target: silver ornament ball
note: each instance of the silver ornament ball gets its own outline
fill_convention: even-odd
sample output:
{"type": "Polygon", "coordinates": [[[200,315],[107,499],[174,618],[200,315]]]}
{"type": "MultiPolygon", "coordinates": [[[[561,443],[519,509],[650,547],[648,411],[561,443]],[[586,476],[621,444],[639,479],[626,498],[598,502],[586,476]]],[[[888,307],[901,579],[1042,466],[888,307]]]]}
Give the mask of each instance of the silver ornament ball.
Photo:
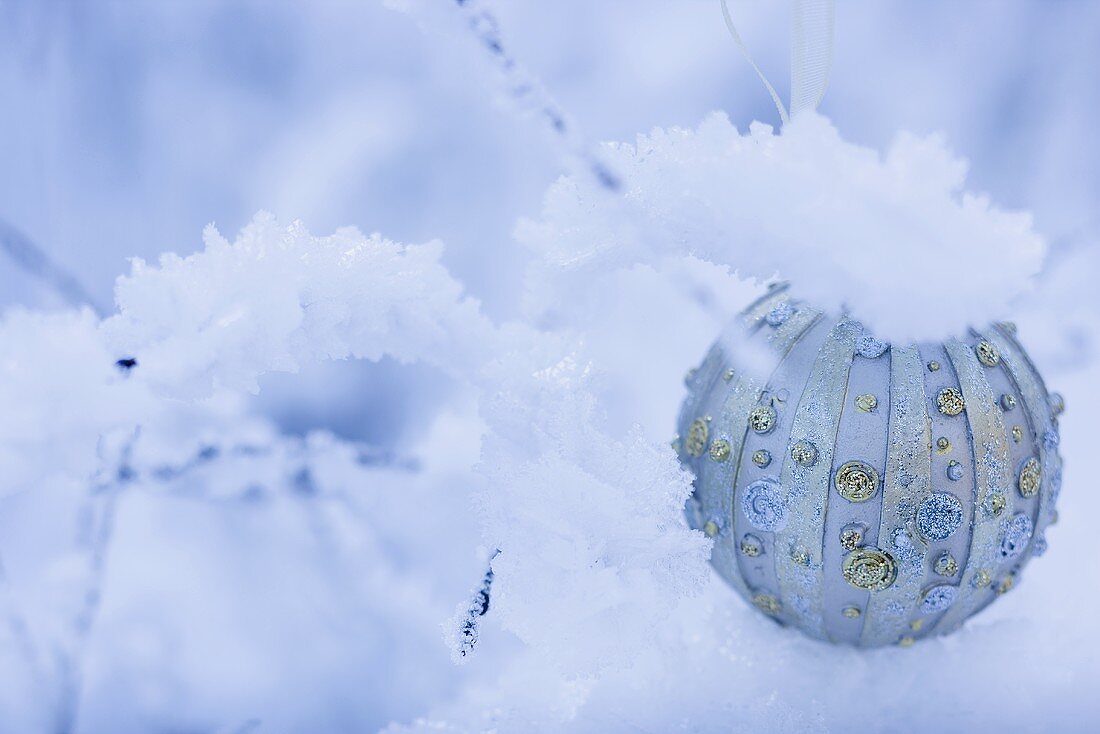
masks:
{"type": "Polygon", "coordinates": [[[696,479],[687,514],[692,525],[713,537],[712,566],[734,589],[760,611],[817,639],[863,647],[903,644],[953,631],[1016,583],[1023,565],[1046,549],[1045,531],[1055,520],[1061,473],[1057,420],[1064,400],[1047,389],[1007,323],[940,343],[888,345],[849,317],[832,317],[797,299],[781,284],[753,304],[729,326],[775,353],[777,365],[767,379],[743,373],[726,346],[739,340],[720,339],[689,377],[674,448],[696,479]]]}

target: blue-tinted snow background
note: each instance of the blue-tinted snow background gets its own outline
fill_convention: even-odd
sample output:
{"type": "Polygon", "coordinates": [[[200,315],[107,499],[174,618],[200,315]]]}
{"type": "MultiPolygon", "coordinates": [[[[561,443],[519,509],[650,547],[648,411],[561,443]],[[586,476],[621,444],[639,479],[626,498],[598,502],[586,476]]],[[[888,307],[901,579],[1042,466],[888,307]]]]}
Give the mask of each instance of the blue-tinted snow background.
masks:
{"type": "MultiPolygon", "coordinates": [[[[1025,583],[940,648],[860,654],[827,649],[761,622],[718,582],[678,615],[694,615],[705,639],[659,644],[656,651],[694,647],[680,657],[649,653],[626,669],[594,674],[583,665],[530,656],[523,641],[487,616],[477,657],[454,666],[441,627],[481,579],[488,555],[469,485],[479,441],[470,394],[437,365],[335,360],[260,378],[260,393],[224,414],[254,416],[260,428],[238,430],[232,456],[182,456],[122,496],[105,531],[84,499],[85,484],[24,488],[0,497],[0,556],[6,581],[0,593],[0,732],[369,732],[394,724],[458,731],[716,731],[754,729],[904,731],[921,720],[943,731],[986,723],[1016,730],[1092,731],[1099,725],[1096,556],[1095,441],[1100,210],[1100,84],[1100,5],[1086,2],[891,2],[840,4],[832,79],[821,110],[851,142],[884,150],[900,129],[943,136],[971,164],[968,185],[1008,209],[1029,209],[1051,248],[1034,309],[1014,315],[1039,367],[1070,404],[1062,425],[1067,478],[1049,554],[1032,565],[1025,583]],[[357,473],[328,494],[324,471],[302,472],[293,443],[270,449],[271,426],[280,433],[355,446],[357,473]],[[87,573],[99,574],[91,607],[78,596],[87,573]],[[99,531],[110,533],[102,559],[87,558],[99,531]]],[[[203,227],[213,221],[229,240],[261,209],[323,235],[348,224],[403,242],[445,241],[442,262],[494,320],[521,313],[527,253],[512,238],[518,219],[538,216],[547,187],[571,165],[542,120],[516,111],[483,47],[452,15],[452,2],[410,16],[377,2],[64,2],[0,0],[0,222],[19,231],[75,276],[106,315],[129,258],[199,251],[203,227]]],[[[754,120],[778,123],[770,98],[735,48],[712,0],[606,2],[488,2],[510,51],[549,90],[583,141],[630,141],[655,127],[696,127],[709,112],[722,109],[742,131],[754,120]]],[[[646,347],[660,357],[621,371],[637,376],[610,404],[658,441],[671,433],[684,369],[697,363],[718,326],[712,315],[653,327],[676,342],[646,347]]],[[[743,37],[774,81],[789,69],[787,7],[740,2],[733,5],[743,37]]],[[[0,254],[0,307],[57,310],[67,302],[8,255],[0,254]]],[[[615,331],[624,343],[643,344],[658,309],[615,331]]],[[[665,293],[642,276],[626,293],[665,293]]]]}

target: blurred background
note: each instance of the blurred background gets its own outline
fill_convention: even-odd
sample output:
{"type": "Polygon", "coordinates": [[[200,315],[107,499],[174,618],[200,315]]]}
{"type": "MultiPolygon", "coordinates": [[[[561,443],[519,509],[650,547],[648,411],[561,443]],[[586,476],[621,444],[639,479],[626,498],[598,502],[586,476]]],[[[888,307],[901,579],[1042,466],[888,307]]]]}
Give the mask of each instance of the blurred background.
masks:
{"type": "MultiPolygon", "coordinates": [[[[395,12],[384,0],[297,2],[222,1],[90,2],[0,0],[0,221],[22,232],[79,281],[103,311],[111,311],[113,282],[132,258],[198,250],[200,229],[211,221],[230,237],[261,208],[320,233],[348,224],[404,242],[444,239],[447,264],[495,318],[515,312],[524,253],[509,241],[517,217],[537,215],[543,190],[562,169],[561,149],[541,121],[517,113],[497,82],[497,69],[447,0],[419,1],[415,13],[395,12]]],[[[1040,231],[1059,247],[1096,239],[1100,162],[1090,130],[1100,108],[1100,88],[1094,78],[1100,5],[1082,0],[985,2],[878,2],[839,7],[833,74],[821,109],[850,141],[881,148],[900,130],[941,133],[972,165],[969,184],[1006,208],[1031,209],[1040,231]]],[[[754,119],[779,124],[770,99],[731,41],[714,0],[610,2],[485,2],[498,20],[506,47],[557,100],[584,142],[620,141],[659,126],[695,126],[709,110],[724,110],[741,129],[754,119]]],[[[364,405],[397,416],[385,403],[398,397],[359,379],[370,369],[401,380],[391,369],[357,366],[322,384],[352,380],[364,401],[289,393],[272,384],[273,409],[290,426],[327,425],[348,436],[381,439],[358,415],[364,405]]],[[[786,98],[790,23],[785,5],[741,1],[732,5],[743,36],[761,67],[786,98]]],[[[0,304],[58,305],[57,294],[8,259],[0,259],[0,304]]]]}
{"type": "MultiPolygon", "coordinates": [[[[132,258],[199,250],[201,229],[212,221],[230,238],[261,208],[320,234],[348,224],[407,243],[443,239],[448,266],[496,319],[518,312],[524,254],[510,239],[518,217],[537,215],[545,187],[565,170],[561,147],[542,121],[516,112],[480,42],[452,17],[454,2],[422,2],[409,14],[376,0],[302,2],[229,0],[108,1],[0,0],[0,229],[21,233],[76,279],[103,315],[112,313],[112,286],[132,258]]],[[[103,603],[103,633],[91,639],[78,731],[368,731],[415,717],[492,669],[451,667],[437,627],[482,573],[476,520],[458,488],[426,525],[455,555],[423,557],[398,507],[378,508],[380,528],[366,543],[402,567],[434,568],[400,591],[423,616],[397,614],[384,598],[347,591],[372,567],[356,553],[338,577],[316,575],[327,549],[301,524],[199,505],[137,498],[120,517],[103,603]]],[[[821,109],[851,141],[882,149],[898,131],[939,132],[972,164],[969,184],[1006,208],[1030,209],[1053,248],[1049,282],[1085,285],[1099,276],[1093,245],[1100,237],[1100,146],[1092,129],[1100,113],[1100,2],[1036,0],[839,3],[833,75],[821,109]]],[[[496,15],[506,47],[550,91],[583,141],[626,140],[660,125],[693,127],[711,110],[724,110],[741,129],[754,119],[779,124],[772,102],[727,35],[716,0],[502,1],[482,3],[496,15]]],[[[428,369],[384,363],[333,363],[298,375],[269,377],[249,408],[292,435],[322,429],[370,447],[386,466],[372,481],[403,486],[402,508],[417,505],[416,472],[400,459],[423,430],[477,454],[476,436],[448,435],[436,408],[452,388],[428,369]]],[[[49,526],[27,522],[50,512],[39,500],[18,496],[0,499],[0,548],[14,586],[33,587],[38,574],[53,572],[49,526]]],[[[755,60],[786,97],[790,21],[785,4],[738,0],[730,4],[755,60]]],[[[1094,359],[1093,303],[1078,304],[1061,335],[1040,345],[1034,356],[1048,373],[1079,376],[1094,359]]],[[[0,254],[0,307],[61,308],[65,301],[10,252],[0,254]]],[[[15,731],[33,693],[17,685],[0,694],[0,732],[15,731]]]]}

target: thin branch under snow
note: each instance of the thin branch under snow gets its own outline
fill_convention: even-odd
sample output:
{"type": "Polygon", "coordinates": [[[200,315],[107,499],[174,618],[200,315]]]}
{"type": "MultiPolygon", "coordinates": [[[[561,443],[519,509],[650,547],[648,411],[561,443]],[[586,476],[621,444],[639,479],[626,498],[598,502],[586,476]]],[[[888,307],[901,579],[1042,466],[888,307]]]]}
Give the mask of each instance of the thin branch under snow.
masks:
{"type": "Polygon", "coordinates": [[[75,276],[67,271],[51,259],[46,252],[21,231],[0,219],[0,249],[7,253],[13,262],[26,272],[47,284],[73,306],[89,306],[101,316],[105,314],[101,306],[75,276]]]}
{"type": "MultiPolygon", "coordinates": [[[[452,4],[461,14],[465,25],[485,52],[497,71],[503,93],[520,113],[542,121],[558,143],[565,157],[572,159],[603,189],[613,192],[621,190],[620,177],[595,152],[575,129],[569,117],[552,97],[541,81],[517,60],[506,47],[497,18],[480,0],[452,0],[452,4]]],[[[395,8],[416,15],[412,7],[421,7],[417,4],[392,0],[389,4],[395,8]]],[[[433,4],[430,7],[433,12],[437,6],[433,4]]],[[[429,11],[419,10],[422,15],[429,11]]]]}
{"type": "Polygon", "coordinates": [[[84,520],[78,530],[78,544],[82,545],[87,555],[88,567],[85,584],[79,606],[73,621],[71,639],[57,650],[59,688],[54,730],[60,734],[68,734],[76,730],[83,674],[85,652],[101,606],[107,555],[113,535],[118,497],[124,487],[133,481],[134,473],[131,467],[131,458],[134,444],[140,432],[136,428],[119,451],[119,457],[108,475],[94,484],[88,496],[84,520]]]}
{"type": "Polygon", "coordinates": [[[467,661],[468,656],[472,654],[479,641],[480,635],[480,618],[488,613],[490,605],[490,596],[494,573],[491,565],[492,561],[501,551],[496,550],[491,557],[481,583],[467,602],[459,605],[454,616],[445,626],[445,636],[452,653],[454,663],[461,664],[467,661]]]}

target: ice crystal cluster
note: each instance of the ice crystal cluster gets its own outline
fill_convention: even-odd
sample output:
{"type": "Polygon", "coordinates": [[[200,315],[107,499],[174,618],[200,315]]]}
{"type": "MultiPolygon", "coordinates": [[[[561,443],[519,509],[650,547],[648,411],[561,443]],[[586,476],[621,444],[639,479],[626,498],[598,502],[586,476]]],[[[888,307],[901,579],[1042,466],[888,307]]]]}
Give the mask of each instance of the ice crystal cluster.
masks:
{"type": "MultiPolygon", "coordinates": [[[[801,293],[827,308],[844,304],[884,336],[942,336],[965,324],[1003,315],[1012,298],[1027,290],[1043,249],[1026,216],[1003,212],[963,190],[964,167],[933,138],[902,137],[884,157],[845,142],[824,118],[806,115],[779,134],[761,125],[741,135],[720,115],[692,130],[662,130],[599,152],[619,187],[583,171],[552,186],[541,217],[521,224],[517,237],[529,254],[522,314],[491,319],[442,262],[442,244],[405,245],[347,228],[323,238],[260,213],[232,242],[210,227],[202,250],[135,265],[116,285],[117,313],[7,311],[0,321],[0,497],[40,513],[62,498],[82,497],[83,530],[65,557],[7,570],[25,595],[4,594],[4,662],[0,700],[12,731],[71,730],[75,721],[110,722],[95,694],[133,685],[133,706],[147,719],[132,725],[205,731],[295,731],[324,705],[292,693],[303,676],[336,681],[354,665],[372,670],[372,684],[348,697],[383,704],[395,696],[409,702],[392,731],[725,731],[751,721],[786,730],[826,730],[849,715],[846,700],[922,725],[990,720],[972,702],[1037,700],[1063,680],[1029,675],[1029,665],[1046,645],[1071,645],[1077,634],[1005,604],[1035,634],[1019,635],[989,623],[899,657],[818,648],[759,621],[710,579],[710,539],[688,527],[682,512],[692,484],[668,442],[685,371],[729,316],[774,276],[796,279],[801,293]],[[446,390],[396,456],[323,433],[286,436],[249,401],[273,373],[313,369],[320,362],[355,359],[421,364],[446,390]],[[224,570],[227,586],[289,613],[279,620],[247,617],[216,593],[173,605],[178,590],[199,583],[199,562],[224,570]],[[276,559],[218,555],[219,537],[235,536],[238,548],[259,547],[274,532],[284,533],[276,559]],[[169,534],[158,557],[124,554],[148,539],[153,527],[169,534]],[[253,568],[265,560],[280,567],[279,583],[252,582],[253,568]],[[112,578],[138,579],[125,599],[104,595],[112,578]],[[326,614],[355,609],[352,624],[317,625],[326,614]],[[297,668],[289,676],[272,650],[290,648],[297,668]],[[235,634],[195,635],[195,619],[235,634]],[[321,584],[309,569],[320,563],[337,581],[321,584]],[[930,688],[931,700],[910,695],[916,678],[930,688]],[[448,659],[451,652],[469,661],[458,678],[448,659]],[[288,531],[278,518],[300,514],[307,520],[288,531]]],[[[339,732],[352,714],[333,710],[322,728],[339,732]]]]}

